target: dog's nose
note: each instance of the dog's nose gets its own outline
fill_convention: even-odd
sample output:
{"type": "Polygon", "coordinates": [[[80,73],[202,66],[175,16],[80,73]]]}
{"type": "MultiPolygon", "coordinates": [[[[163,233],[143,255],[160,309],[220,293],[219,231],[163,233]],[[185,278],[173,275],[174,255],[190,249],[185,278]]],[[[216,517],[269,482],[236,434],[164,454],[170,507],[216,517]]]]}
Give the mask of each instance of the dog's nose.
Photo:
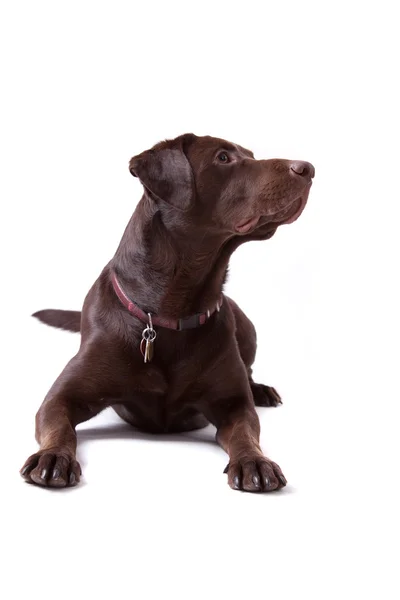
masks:
{"type": "Polygon", "coordinates": [[[313,165],[311,163],[303,161],[295,161],[291,163],[290,168],[293,172],[302,177],[311,178],[313,178],[315,174],[315,169],[313,165]]]}

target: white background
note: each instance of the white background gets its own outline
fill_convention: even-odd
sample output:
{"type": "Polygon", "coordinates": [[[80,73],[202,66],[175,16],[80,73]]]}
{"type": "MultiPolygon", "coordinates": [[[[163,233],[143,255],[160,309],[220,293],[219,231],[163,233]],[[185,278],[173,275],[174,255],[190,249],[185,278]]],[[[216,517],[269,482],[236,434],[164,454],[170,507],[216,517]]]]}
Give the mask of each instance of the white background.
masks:
{"type": "Polygon", "coordinates": [[[1,420],[2,494],[3,598],[221,598],[234,597],[313,598],[398,598],[399,530],[398,408],[399,398],[398,240],[399,164],[398,21],[394,2],[101,2],[3,2],[0,15],[1,105],[2,409],[1,420]],[[110,411],[80,427],[79,457],[85,474],[81,486],[68,492],[48,491],[24,484],[17,473],[27,456],[35,451],[34,415],[46,391],[78,346],[79,337],[42,326],[29,317],[32,311],[48,307],[79,309],[86,292],[113,253],[142,190],[128,173],[128,158],[160,140],[187,132],[221,136],[253,149],[259,158],[278,157],[310,160],[317,170],[308,206],[298,222],[280,229],[271,241],[243,246],[232,259],[228,291],[254,320],[259,334],[256,378],[279,388],[285,404],[279,409],[260,409],[263,449],[282,466],[290,485],[281,493],[259,496],[230,491],[222,472],[227,458],[213,442],[213,428],[182,437],[156,438],[136,434],[110,411]]]}

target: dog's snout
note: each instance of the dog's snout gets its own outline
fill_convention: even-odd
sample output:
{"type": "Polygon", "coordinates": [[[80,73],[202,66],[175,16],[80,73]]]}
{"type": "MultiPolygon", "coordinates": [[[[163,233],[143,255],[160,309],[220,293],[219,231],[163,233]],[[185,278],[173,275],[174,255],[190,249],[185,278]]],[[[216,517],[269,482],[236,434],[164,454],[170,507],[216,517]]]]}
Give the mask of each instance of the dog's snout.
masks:
{"type": "Polygon", "coordinates": [[[313,178],[315,174],[315,168],[311,163],[303,161],[293,161],[290,166],[290,170],[296,174],[302,177],[309,178],[313,178]]]}

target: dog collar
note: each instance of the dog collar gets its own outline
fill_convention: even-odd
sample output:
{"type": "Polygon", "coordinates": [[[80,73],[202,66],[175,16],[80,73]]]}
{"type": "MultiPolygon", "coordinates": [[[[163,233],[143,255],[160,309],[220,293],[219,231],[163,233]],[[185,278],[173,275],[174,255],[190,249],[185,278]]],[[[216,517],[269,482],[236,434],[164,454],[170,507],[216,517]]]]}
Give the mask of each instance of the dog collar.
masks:
{"type": "MultiPolygon", "coordinates": [[[[223,301],[223,296],[222,293],[220,299],[217,303],[214,308],[202,313],[197,313],[188,317],[177,319],[169,319],[156,315],[151,314],[152,324],[166,328],[180,331],[188,329],[193,329],[205,324],[215,312],[219,312],[223,301]]],[[[133,315],[146,324],[149,322],[149,313],[147,313],[137,306],[125,293],[114,272],[112,272],[111,277],[112,284],[115,292],[121,302],[127,309],[133,315]]]]}

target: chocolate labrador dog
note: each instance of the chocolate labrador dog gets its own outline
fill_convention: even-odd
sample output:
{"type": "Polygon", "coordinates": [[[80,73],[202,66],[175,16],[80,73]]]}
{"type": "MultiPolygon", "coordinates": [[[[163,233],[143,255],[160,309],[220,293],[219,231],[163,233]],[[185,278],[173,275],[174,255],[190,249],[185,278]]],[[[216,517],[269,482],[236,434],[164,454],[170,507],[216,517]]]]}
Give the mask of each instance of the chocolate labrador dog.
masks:
{"type": "Polygon", "coordinates": [[[256,334],[254,326],[233,300],[222,294],[230,257],[237,247],[247,241],[269,239],[280,225],[293,223],[305,208],[315,169],[309,162],[283,160],[255,160],[251,151],[221,139],[185,134],[173,140],[161,142],[130,160],[130,172],[142,182],[144,193],[125,231],[115,255],[102,272],[85,299],[82,311],[43,310],[34,315],[46,324],[81,333],[81,345],[77,354],[67,365],[50,390],[36,416],[36,436],[41,448],[27,460],[20,473],[27,482],[55,488],[75,485],[80,480],[81,470],[76,458],[76,426],[110,406],[127,422],[144,431],[157,433],[190,431],[211,423],[217,428],[216,439],[230,457],[226,471],[230,488],[252,492],[267,492],[285,487],[286,480],[279,466],[264,455],[259,444],[260,425],[255,406],[276,406],[281,400],[274,388],[255,383],[251,376],[256,350],[256,334]]]}

